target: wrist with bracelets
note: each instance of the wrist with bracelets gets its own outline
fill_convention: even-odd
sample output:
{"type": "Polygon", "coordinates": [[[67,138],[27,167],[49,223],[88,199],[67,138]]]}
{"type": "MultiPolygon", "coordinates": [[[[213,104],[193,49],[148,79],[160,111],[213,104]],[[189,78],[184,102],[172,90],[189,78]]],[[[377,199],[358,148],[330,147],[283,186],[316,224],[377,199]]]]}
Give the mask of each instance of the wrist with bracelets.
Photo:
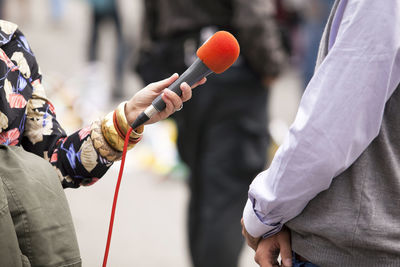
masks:
{"type": "MultiPolygon", "coordinates": [[[[101,130],[103,137],[103,143],[104,141],[108,144],[103,146],[103,151],[105,146],[113,150],[119,155],[116,157],[114,156],[110,157],[111,151],[104,151],[102,153],[98,150],[102,156],[107,155],[106,159],[114,159],[118,157],[123,150],[126,134],[130,127],[127,121],[125,114],[125,106],[126,102],[122,102],[114,111],[107,114],[101,121],[101,130]]],[[[132,131],[129,138],[128,149],[132,148],[141,140],[144,128],[145,127],[141,126],[136,129],[132,131]]]]}
{"type": "MultiPolygon", "coordinates": [[[[125,106],[126,102],[122,102],[114,111],[109,113],[103,118],[102,123],[102,131],[105,138],[108,143],[115,149],[119,151],[123,150],[125,140],[125,136],[130,126],[127,121],[125,114],[125,106]]],[[[132,132],[129,138],[128,149],[133,148],[136,143],[140,141],[143,131],[143,126],[142,126],[132,132]]]]}
{"type": "MultiPolygon", "coordinates": [[[[113,113],[113,122],[114,126],[117,131],[118,135],[125,140],[126,134],[129,130],[130,126],[127,121],[125,114],[125,108],[126,102],[122,102],[113,113]]],[[[130,135],[129,140],[129,144],[135,144],[139,142],[141,140],[143,132],[144,126],[141,126],[136,129],[133,129],[132,133],[130,135]]]]}

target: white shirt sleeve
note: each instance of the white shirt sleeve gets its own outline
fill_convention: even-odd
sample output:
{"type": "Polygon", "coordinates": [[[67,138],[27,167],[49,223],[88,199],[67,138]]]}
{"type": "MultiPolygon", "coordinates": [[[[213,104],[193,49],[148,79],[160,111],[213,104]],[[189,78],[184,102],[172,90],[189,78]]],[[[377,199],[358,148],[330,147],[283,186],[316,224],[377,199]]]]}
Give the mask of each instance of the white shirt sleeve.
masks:
{"type": "Polygon", "coordinates": [[[333,178],[348,168],[361,154],[379,133],[386,103],[400,82],[400,1],[348,0],[335,42],[324,61],[317,70],[309,84],[302,98],[297,115],[282,146],[278,150],[268,170],[259,174],[250,185],[249,196],[243,215],[245,227],[250,234],[255,237],[271,235],[279,231],[283,224],[301,213],[309,201],[322,191],[329,187],[333,178]]]}

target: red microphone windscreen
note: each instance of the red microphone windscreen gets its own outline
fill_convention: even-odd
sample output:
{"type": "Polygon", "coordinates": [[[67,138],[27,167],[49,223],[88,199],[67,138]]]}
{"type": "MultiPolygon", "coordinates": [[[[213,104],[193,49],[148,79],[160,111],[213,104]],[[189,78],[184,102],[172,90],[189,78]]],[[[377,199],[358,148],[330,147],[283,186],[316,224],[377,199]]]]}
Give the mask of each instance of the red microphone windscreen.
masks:
{"type": "Polygon", "coordinates": [[[224,31],[218,31],[207,41],[200,47],[198,48],[197,53],[198,58],[211,70],[215,73],[219,74],[226,70],[235,62],[238,57],[240,52],[240,48],[238,42],[234,36],[228,32],[224,31]]]}

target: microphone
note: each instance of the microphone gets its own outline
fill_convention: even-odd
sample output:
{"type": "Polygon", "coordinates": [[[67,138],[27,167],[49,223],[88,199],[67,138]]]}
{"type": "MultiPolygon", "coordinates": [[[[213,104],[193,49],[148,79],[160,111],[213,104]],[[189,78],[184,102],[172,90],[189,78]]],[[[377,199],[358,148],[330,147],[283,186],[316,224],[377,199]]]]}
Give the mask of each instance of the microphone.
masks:
{"type": "MultiPolygon", "coordinates": [[[[226,70],[235,62],[239,55],[240,49],[238,42],[233,35],[226,31],[218,31],[205,42],[196,52],[197,58],[193,64],[175,81],[167,88],[181,96],[182,92],[179,85],[185,82],[190,86],[193,85],[204,77],[206,77],[212,73],[220,74],[226,70]]],[[[166,105],[160,94],[156,99],[153,100],[152,104],[141,113],[131,125],[132,129],[135,129],[143,124],[151,118],[155,114],[165,109],[166,105]]]]}

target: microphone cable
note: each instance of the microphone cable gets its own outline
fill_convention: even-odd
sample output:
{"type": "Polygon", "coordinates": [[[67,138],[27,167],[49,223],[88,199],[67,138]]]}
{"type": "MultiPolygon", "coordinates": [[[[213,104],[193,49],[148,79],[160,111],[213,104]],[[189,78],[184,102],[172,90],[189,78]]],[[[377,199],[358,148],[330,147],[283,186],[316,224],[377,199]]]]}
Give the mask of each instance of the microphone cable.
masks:
{"type": "Polygon", "coordinates": [[[121,161],[119,173],[114,194],[113,202],[110,219],[108,233],[105,251],[104,254],[103,263],[102,267],[106,267],[110,246],[111,239],[112,235],[114,220],[119,190],[122,178],[125,161],[129,139],[131,133],[133,129],[134,128],[130,127],[127,132],[125,139],[124,144],[121,161]]]}

